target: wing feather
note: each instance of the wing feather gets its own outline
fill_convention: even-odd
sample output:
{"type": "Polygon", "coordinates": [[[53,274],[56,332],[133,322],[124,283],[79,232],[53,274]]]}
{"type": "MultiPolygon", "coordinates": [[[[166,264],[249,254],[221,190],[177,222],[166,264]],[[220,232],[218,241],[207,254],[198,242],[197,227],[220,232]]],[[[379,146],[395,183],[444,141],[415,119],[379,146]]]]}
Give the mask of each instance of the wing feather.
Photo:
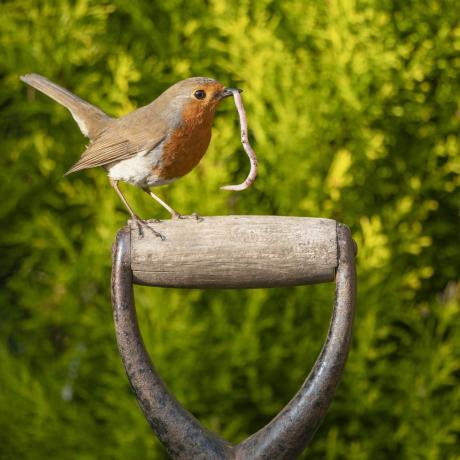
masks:
{"type": "Polygon", "coordinates": [[[88,147],[81,157],[79,161],[72,166],[66,173],[67,175],[80,170],[106,165],[115,162],[131,158],[141,152],[146,152],[151,150],[165,139],[166,135],[166,124],[160,119],[156,118],[152,120],[151,117],[147,118],[144,109],[139,110],[117,120],[112,124],[97,138],[88,147]]]}

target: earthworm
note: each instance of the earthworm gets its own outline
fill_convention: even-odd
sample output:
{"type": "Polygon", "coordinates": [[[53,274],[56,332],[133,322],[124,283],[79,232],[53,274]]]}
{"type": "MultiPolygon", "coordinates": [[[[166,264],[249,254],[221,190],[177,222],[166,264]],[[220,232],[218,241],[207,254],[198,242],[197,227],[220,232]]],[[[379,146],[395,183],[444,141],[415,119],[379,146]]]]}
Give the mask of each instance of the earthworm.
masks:
{"type": "Polygon", "coordinates": [[[245,111],[239,89],[232,89],[232,92],[239,117],[241,132],[241,141],[244,149],[250,160],[250,171],[246,179],[241,184],[235,185],[222,186],[221,189],[235,191],[241,191],[250,187],[255,180],[257,175],[257,160],[256,155],[249,142],[248,137],[247,120],[245,111]]]}

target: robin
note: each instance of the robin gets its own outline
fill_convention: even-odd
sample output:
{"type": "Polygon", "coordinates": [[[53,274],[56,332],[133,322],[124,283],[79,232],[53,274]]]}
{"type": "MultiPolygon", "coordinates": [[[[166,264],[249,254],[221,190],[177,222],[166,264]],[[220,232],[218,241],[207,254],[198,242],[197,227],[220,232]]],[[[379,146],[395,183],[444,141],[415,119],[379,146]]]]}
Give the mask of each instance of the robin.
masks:
{"type": "Polygon", "coordinates": [[[134,212],[119,188],[119,181],[127,182],[140,188],[170,212],[173,218],[185,218],[151,191],[150,188],[171,183],[189,173],[199,162],[205,153],[210,143],[212,122],[218,105],[221,100],[240,90],[226,87],[214,79],[203,77],[194,77],[183,80],[170,87],[151,103],[117,119],[112,118],[98,108],[42,76],[35,74],[20,76],[21,80],[50,97],[67,108],[77,123],[83,135],[90,139],[90,143],[79,160],[67,171],[66,175],[85,169],[102,166],[106,169],[111,184],[136,223],[142,236],[142,226],[148,224],[134,212]]]}

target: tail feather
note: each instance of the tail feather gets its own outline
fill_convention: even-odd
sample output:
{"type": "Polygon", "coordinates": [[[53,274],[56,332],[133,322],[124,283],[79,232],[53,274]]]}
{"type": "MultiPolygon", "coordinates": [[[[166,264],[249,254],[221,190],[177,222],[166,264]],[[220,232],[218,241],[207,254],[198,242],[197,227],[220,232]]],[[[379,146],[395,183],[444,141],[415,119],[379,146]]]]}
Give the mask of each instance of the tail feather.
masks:
{"type": "Polygon", "coordinates": [[[101,110],[95,106],[85,101],[64,88],[54,83],[42,76],[37,74],[28,74],[20,77],[22,81],[45,94],[68,109],[77,123],[82,133],[90,139],[94,139],[107,125],[112,119],[101,110]]]}

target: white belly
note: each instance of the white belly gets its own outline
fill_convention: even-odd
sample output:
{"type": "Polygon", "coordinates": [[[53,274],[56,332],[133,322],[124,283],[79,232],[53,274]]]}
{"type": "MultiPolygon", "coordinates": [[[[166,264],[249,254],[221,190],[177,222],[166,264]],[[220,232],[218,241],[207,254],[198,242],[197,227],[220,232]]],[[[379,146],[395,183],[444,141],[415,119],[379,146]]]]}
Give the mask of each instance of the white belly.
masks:
{"type": "Polygon", "coordinates": [[[153,169],[161,163],[162,144],[160,144],[152,150],[148,152],[142,151],[131,158],[112,163],[106,166],[108,172],[108,176],[114,180],[130,183],[139,187],[143,187],[164,185],[174,181],[177,179],[162,180],[156,175],[153,173],[153,169]]]}

